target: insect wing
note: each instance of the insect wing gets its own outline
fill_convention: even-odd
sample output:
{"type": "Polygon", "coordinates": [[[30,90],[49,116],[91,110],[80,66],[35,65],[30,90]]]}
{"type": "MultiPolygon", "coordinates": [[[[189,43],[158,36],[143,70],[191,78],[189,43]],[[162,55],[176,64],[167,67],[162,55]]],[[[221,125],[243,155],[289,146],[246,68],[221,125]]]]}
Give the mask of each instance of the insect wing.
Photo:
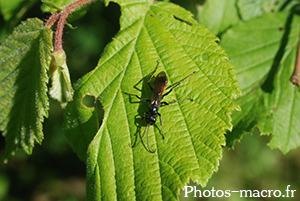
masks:
{"type": "Polygon", "coordinates": [[[157,76],[155,79],[154,84],[153,94],[154,94],[159,97],[162,95],[165,90],[167,86],[167,82],[168,82],[166,74],[164,71],[161,71],[157,76]]]}

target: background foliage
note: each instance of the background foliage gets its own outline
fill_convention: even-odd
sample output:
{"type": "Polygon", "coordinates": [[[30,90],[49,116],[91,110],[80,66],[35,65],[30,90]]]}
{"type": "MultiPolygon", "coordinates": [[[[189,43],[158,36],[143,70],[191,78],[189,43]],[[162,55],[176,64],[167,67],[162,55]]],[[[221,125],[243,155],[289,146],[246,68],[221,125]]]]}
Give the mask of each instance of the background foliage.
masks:
{"type": "MultiPolygon", "coordinates": [[[[45,120],[44,129],[45,137],[42,148],[38,145],[29,158],[20,151],[6,166],[1,164],[0,183],[2,191],[2,198],[9,200],[25,198],[37,198],[43,195],[54,198],[59,197],[66,200],[76,200],[84,199],[84,192],[80,191],[75,192],[66,187],[72,184],[78,184],[79,189],[84,189],[85,166],[79,162],[66,143],[62,133],[62,112],[57,103],[51,100],[49,118],[45,120]]],[[[265,146],[271,137],[264,138],[258,137],[259,131],[255,129],[255,135],[244,135],[242,143],[237,145],[234,151],[225,152],[221,165],[220,171],[214,175],[207,188],[213,186],[217,189],[229,189],[233,190],[246,189],[284,189],[289,184],[295,189],[299,189],[299,152],[293,151],[283,157],[279,151],[271,151],[265,146]]],[[[275,38],[277,33],[280,39],[277,43],[279,49],[291,46],[290,54],[285,56],[276,54],[276,48],[269,47],[275,53],[262,49],[268,57],[277,57],[277,63],[282,58],[288,58],[282,63],[286,61],[293,65],[294,58],[289,58],[295,55],[293,40],[287,40],[292,43],[285,42],[286,46],[282,47],[281,38],[284,33],[281,29],[274,31],[278,26],[287,28],[284,23],[289,16],[281,14],[279,18],[267,13],[277,11],[284,6],[285,10],[290,11],[295,1],[267,1],[268,3],[249,4],[245,1],[227,1],[226,6],[211,0],[207,7],[195,7],[200,1],[180,1],[176,2],[189,10],[193,11],[212,32],[220,36],[222,40],[221,45],[226,48],[226,36],[230,44],[234,41],[231,37],[237,37],[238,31],[243,28],[243,22],[238,21],[259,17],[251,29],[242,34],[246,41],[251,38],[251,30],[258,28],[258,24],[270,23],[269,20],[283,18],[278,22],[274,22],[275,26],[274,30],[270,29],[270,34],[275,38]],[[228,10],[232,11],[238,5],[240,9],[228,14],[228,10]],[[220,17],[214,13],[223,13],[220,17]],[[220,19],[227,19],[220,23],[220,19]],[[235,23],[240,23],[236,28],[235,23]],[[222,8],[224,12],[217,10],[222,8]],[[214,19],[218,23],[212,23],[214,19]],[[249,12],[242,12],[244,10],[249,12]]],[[[115,35],[119,29],[118,21],[120,13],[120,9],[118,5],[112,3],[105,9],[100,1],[88,6],[88,13],[82,18],[72,23],[78,29],[65,31],[64,45],[68,58],[68,63],[73,82],[95,67],[104,47],[115,35]]],[[[29,4],[22,3],[21,8],[26,8],[27,14],[19,15],[14,14],[10,18],[2,19],[1,24],[0,35],[3,39],[19,21],[31,17],[46,18],[40,10],[41,3],[28,0],[29,4]]],[[[241,126],[247,132],[252,131],[254,125],[258,122],[259,118],[246,120],[250,127],[241,126]]],[[[231,55],[229,48],[228,52],[232,63],[240,64],[239,58],[231,55]]],[[[297,26],[296,25],[294,37],[296,42],[298,35],[297,26]]],[[[250,64],[253,60],[251,56],[249,60],[245,59],[250,64]]],[[[246,65],[235,65],[237,69],[246,65]]],[[[242,136],[233,138],[229,143],[242,136]]],[[[2,150],[4,146],[2,138],[1,140],[2,150]]],[[[266,37],[263,42],[272,38],[266,37]]],[[[253,39],[258,45],[260,41],[253,39]]],[[[244,26],[250,27],[250,22],[244,26]]],[[[252,87],[259,87],[255,83],[252,87]]],[[[262,48],[268,47],[265,43],[262,48]]],[[[288,152],[287,148],[282,151],[288,152]]],[[[239,198],[230,198],[234,200],[239,198]]],[[[253,108],[257,108],[254,104],[253,108]]]]}

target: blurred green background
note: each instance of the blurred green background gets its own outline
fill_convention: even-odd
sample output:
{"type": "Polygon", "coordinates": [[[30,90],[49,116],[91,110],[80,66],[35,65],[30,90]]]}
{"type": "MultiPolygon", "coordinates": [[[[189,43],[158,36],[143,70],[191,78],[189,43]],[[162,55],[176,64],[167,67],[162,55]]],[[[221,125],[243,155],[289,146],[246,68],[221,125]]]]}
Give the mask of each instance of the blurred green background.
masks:
{"type": "MultiPolygon", "coordinates": [[[[42,146],[36,145],[32,155],[28,156],[21,150],[6,164],[0,163],[0,201],[6,201],[32,200],[37,201],[59,200],[66,201],[85,200],[85,164],[79,160],[68,145],[63,134],[63,111],[55,100],[50,99],[50,105],[49,118],[45,119],[44,126],[44,139],[42,146]]],[[[294,150],[284,156],[277,150],[271,150],[266,146],[271,137],[259,136],[259,132],[255,131],[253,135],[245,135],[241,142],[237,143],[234,150],[229,150],[225,148],[219,171],[213,175],[206,188],[197,187],[198,190],[212,189],[219,190],[281,190],[284,194],[288,184],[291,190],[297,190],[294,198],[240,198],[236,192],[229,198],[194,198],[192,193],[187,197],[183,197],[185,192],[181,191],[180,199],[184,201],[205,200],[249,201],[256,200],[300,200],[300,149],[294,150]]],[[[120,7],[114,3],[110,3],[108,7],[104,7],[103,2],[95,1],[96,2],[86,6],[88,12],[82,17],[70,23],[77,29],[65,28],[63,39],[72,81],[73,83],[95,67],[105,47],[117,33],[119,28],[120,7]]],[[[47,19],[51,14],[41,12],[41,2],[36,1],[24,1],[24,6],[27,10],[19,18],[6,21],[0,14],[0,43],[4,40],[6,35],[12,31],[12,27],[29,17],[37,17],[41,19],[47,19]]],[[[187,1],[177,0],[172,2],[180,5],[196,14],[196,5],[203,2],[193,0],[187,1]]],[[[3,152],[5,147],[5,138],[0,134],[0,156],[3,152]]],[[[76,18],[81,12],[75,12],[72,17],[76,18]]],[[[195,186],[195,183],[190,183],[189,186],[195,186]]]]}

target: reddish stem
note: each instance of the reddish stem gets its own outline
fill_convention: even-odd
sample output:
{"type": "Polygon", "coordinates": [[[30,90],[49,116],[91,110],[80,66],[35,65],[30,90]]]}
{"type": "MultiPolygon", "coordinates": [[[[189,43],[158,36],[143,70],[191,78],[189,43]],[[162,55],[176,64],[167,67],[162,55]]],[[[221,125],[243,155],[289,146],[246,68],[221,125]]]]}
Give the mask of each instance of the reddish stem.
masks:
{"type": "Polygon", "coordinates": [[[57,12],[53,14],[52,14],[48,20],[47,21],[45,26],[51,28],[58,19],[59,17],[60,16],[58,12],[57,12]]]}
{"type": "Polygon", "coordinates": [[[62,50],[63,50],[62,46],[62,42],[63,28],[67,18],[73,9],[77,9],[76,8],[81,6],[87,3],[94,1],[95,0],[79,0],[77,1],[72,3],[66,6],[64,10],[61,14],[59,19],[57,28],[55,38],[55,51],[62,50]]]}
{"type": "Polygon", "coordinates": [[[300,59],[300,34],[299,37],[298,50],[296,64],[294,70],[294,72],[291,78],[290,79],[290,80],[293,84],[298,86],[299,88],[299,82],[300,80],[299,75],[300,59]]]}

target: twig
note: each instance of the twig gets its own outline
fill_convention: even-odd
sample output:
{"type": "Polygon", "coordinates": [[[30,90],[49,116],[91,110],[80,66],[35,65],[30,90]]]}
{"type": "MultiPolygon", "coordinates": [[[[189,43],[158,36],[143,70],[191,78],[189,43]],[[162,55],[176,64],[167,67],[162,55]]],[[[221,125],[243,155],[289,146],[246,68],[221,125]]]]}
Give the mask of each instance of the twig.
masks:
{"type": "Polygon", "coordinates": [[[59,17],[59,13],[57,12],[53,14],[52,14],[48,20],[47,21],[45,26],[51,28],[58,19],[59,17]]]}
{"type": "Polygon", "coordinates": [[[298,50],[297,54],[297,58],[296,63],[292,77],[291,76],[290,81],[294,84],[292,85],[297,85],[299,88],[299,82],[300,80],[299,75],[300,59],[300,33],[299,35],[298,50]]]}
{"type": "Polygon", "coordinates": [[[72,10],[85,4],[93,1],[95,0],[79,0],[77,1],[72,3],[66,6],[64,10],[62,12],[59,19],[57,28],[55,38],[55,51],[63,50],[62,45],[62,41],[63,29],[64,25],[66,22],[67,17],[68,17],[72,10]]]}

